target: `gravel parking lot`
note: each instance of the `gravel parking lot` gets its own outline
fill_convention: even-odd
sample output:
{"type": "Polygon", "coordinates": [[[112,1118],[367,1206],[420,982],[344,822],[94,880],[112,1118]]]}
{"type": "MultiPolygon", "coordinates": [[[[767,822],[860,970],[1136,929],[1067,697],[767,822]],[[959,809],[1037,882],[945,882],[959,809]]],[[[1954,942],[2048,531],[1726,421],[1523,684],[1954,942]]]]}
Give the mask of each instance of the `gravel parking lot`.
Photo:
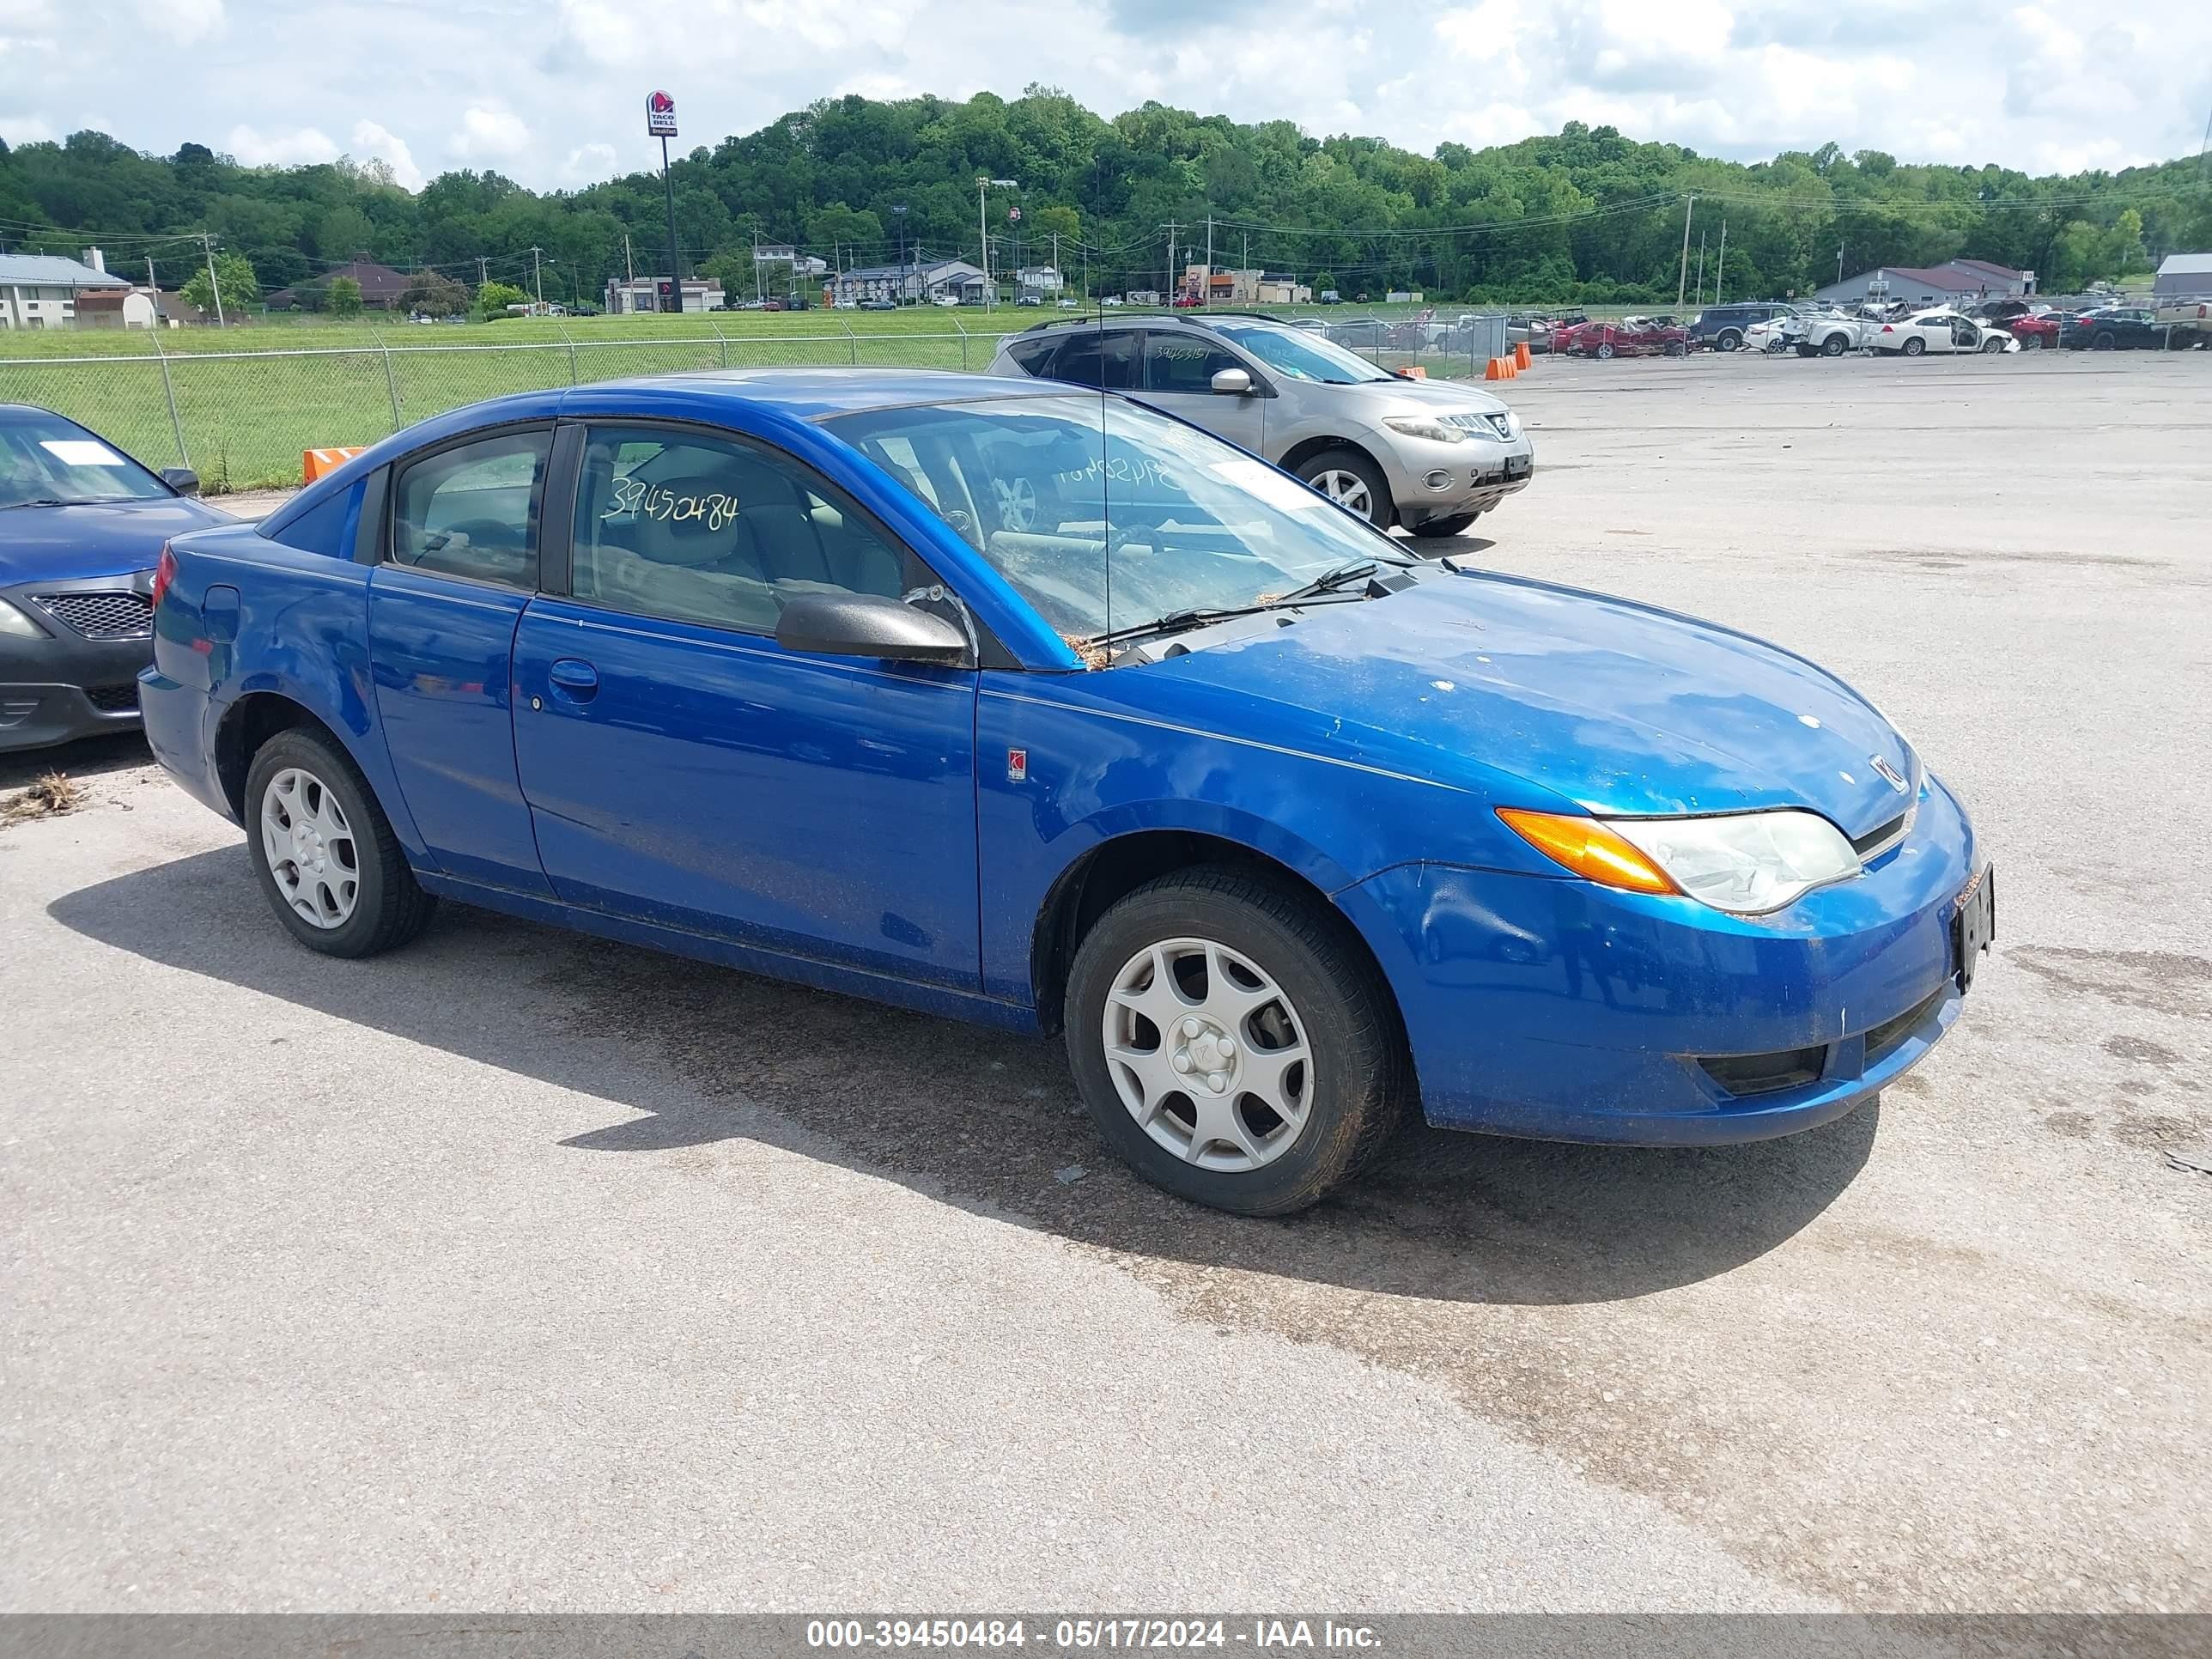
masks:
{"type": "Polygon", "coordinates": [[[1463,540],[1484,561],[1722,618],[1829,663],[1877,700],[1972,806],[2003,872],[1999,940],[1954,1038],[1878,1104],[1809,1135],[1719,1152],[1584,1150],[1412,1132],[1347,1199],[1287,1223],[1247,1223],[1180,1206],[1127,1177],[1080,1115],[1059,1051],[450,908],[416,947],[358,965],[296,949],[263,909],[236,832],[170,788],[134,743],[0,763],[0,792],[58,762],[90,787],[81,811],[0,830],[1,1294],[0,1607],[9,1610],[1206,1607],[2212,1609],[2206,1251],[2212,1157],[2212,878],[2197,844],[2212,813],[2204,741],[2212,700],[2212,361],[2203,354],[1893,362],[1746,359],[1545,363],[1503,390],[1537,428],[1538,481],[1463,540]]]}

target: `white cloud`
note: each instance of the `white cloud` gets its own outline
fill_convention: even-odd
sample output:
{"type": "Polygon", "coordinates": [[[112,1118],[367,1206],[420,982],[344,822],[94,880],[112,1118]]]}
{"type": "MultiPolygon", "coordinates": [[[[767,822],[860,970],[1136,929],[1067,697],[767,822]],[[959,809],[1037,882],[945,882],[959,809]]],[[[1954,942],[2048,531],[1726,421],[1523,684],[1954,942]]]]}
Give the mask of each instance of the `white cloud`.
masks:
{"type": "Polygon", "coordinates": [[[563,170],[564,180],[571,185],[586,185],[604,180],[617,171],[617,154],[612,146],[603,143],[590,143],[571,150],[563,170]]]}
{"type": "Polygon", "coordinates": [[[507,109],[471,106],[464,114],[461,130],[452,137],[448,147],[455,156],[470,161],[501,161],[520,156],[532,147],[530,131],[523,119],[507,109]]]}
{"type": "Polygon", "coordinates": [[[379,123],[365,119],[356,123],[352,133],[352,144],[356,158],[382,160],[391,167],[394,181],[408,191],[420,190],[426,179],[413,158],[408,144],[379,123]]]}
{"type": "Polygon", "coordinates": [[[387,7],[301,7],[294,0],[15,0],[0,20],[0,134],[50,135],[117,111],[116,137],[159,154],[231,131],[234,153],[264,161],[327,159],[330,133],[410,181],[441,165],[495,167],[540,189],[658,165],[639,105],[657,85],[678,99],[685,149],[755,128],[828,95],[1018,94],[1032,80],[1056,86],[1109,116],[1152,99],[1246,121],[1285,118],[1317,135],[1357,131],[1425,151],[1440,142],[1506,143],[1577,120],[1743,159],[1833,142],[1916,161],[2110,167],[2193,153],[2203,131],[2212,11],[2198,0],[2138,0],[2121,24],[2057,0],[1686,0],[1659,14],[1642,0],[1411,0],[1393,10],[1352,0],[1062,0],[1041,28],[1034,0],[973,0],[923,9],[896,0],[690,0],[675,53],[621,0],[552,0],[530,46],[516,51],[511,5],[410,5],[397,28],[387,7]]]}
{"type": "Polygon", "coordinates": [[[57,136],[52,126],[40,116],[0,117],[0,141],[13,146],[51,141],[57,136]]]}
{"type": "Polygon", "coordinates": [[[222,33],[227,23],[224,0],[141,0],[136,9],[140,26],[162,39],[184,46],[222,33]]]}
{"type": "Polygon", "coordinates": [[[232,128],[222,147],[242,164],[252,167],[272,165],[287,166],[336,161],[341,153],[339,147],[318,128],[307,127],[265,134],[251,126],[240,125],[232,128]]]}

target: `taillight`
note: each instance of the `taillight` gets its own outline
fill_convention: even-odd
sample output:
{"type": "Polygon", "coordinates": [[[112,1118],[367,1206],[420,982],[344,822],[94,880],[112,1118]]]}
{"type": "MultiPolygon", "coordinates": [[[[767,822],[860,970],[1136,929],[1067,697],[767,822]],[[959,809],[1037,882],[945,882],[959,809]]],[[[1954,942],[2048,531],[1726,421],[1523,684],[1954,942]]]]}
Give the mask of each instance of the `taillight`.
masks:
{"type": "Polygon", "coordinates": [[[150,605],[157,611],[177,572],[177,562],[172,548],[166,542],[161,549],[155,571],[150,589],[150,605]]]}
{"type": "Polygon", "coordinates": [[[1885,334],[1893,333],[1894,330],[1892,325],[1884,324],[1881,331],[1885,334]]]}

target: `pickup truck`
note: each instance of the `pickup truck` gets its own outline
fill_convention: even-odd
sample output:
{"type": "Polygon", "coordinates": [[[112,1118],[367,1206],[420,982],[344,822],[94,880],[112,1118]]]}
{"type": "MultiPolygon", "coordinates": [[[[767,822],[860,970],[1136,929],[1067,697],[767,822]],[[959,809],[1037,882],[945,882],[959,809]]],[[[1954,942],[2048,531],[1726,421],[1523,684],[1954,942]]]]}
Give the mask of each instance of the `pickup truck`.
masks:
{"type": "Polygon", "coordinates": [[[2164,301],[2154,307],[2153,325],[2167,333],[2167,344],[2172,349],[2187,349],[2200,346],[2212,350],[2212,297],[2164,301]]]}

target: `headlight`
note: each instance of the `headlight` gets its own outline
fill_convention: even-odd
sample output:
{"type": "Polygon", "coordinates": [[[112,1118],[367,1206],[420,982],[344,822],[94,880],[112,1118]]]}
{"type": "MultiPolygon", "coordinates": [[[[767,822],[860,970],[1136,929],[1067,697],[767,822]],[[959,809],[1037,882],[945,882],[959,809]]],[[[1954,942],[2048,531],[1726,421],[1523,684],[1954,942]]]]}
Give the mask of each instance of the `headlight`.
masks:
{"type": "Polygon", "coordinates": [[[1473,434],[1468,430],[1425,416],[1385,416],[1381,423],[1392,431],[1404,436],[1444,443],[1457,443],[1468,441],[1473,434]]]}
{"type": "Polygon", "coordinates": [[[1863,866],[1848,840],[1830,822],[1811,812],[1786,810],[1710,817],[1614,820],[1500,808],[1498,815],[1517,834],[1560,866],[1602,885],[1644,893],[1679,892],[1731,914],[1758,915],[1780,908],[1815,887],[1857,875],[1863,866]]]}
{"type": "Polygon", "coordinates": [[[45,632],[24,612],[5,600],[0,600],[0,635],[38,639],[46,637],[45,632]]]}
{"type": "Polygon", "coordinates": [[[1778,810],[1717,817],[1613,821],[1607,826],[1652,860],[1688,895],[1729,913],[1754,915],[1780,908],[1814,888],[1857,875],[1863,866],[1849,841],[1832,823],[1814,812],[1778,810]]]}

